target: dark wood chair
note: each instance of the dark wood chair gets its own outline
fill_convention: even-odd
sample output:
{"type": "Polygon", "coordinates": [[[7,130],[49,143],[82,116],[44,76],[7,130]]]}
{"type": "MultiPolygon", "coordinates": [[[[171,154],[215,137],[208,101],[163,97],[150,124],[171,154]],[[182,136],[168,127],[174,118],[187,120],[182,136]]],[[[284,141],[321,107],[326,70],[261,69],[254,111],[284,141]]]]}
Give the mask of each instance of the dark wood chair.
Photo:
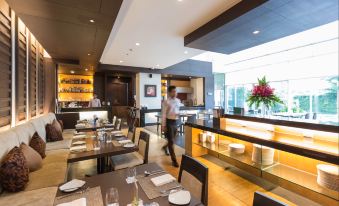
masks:
{"type": "Polygon", "coordinates": [[[120,118],[119,117],[116,121],[115,128],[115,130],[121,130],[122,119],[120,118]]]}
{"type": "Polygon", "coordinates": [[[111,168],[114,170],[124,169],[130,167],[139,166],[137,165],[147,164],[148,162],[149,147],[150,135],[147,133],[141,130],[138,145],[139,150],[136,152],[114,156],[110,157],[111,168]]]}
{"type": "Polygon", "coordinates": [[[127,136],[128,139],[135,143],[135,127],[129,127],[128,131],[127,136]]]}
{"type": "Polygon", "coordinates": [[[254,193],[253,206],[288,206],[288,205],[284,203],[274,199],[274,198],[268,196],[258,191],[254,193]]]}
{"type": "Polygon", "coordinates": [[[180,167],[178,180],[184,188],[190,191],[192,195],[201,200],[202,203],[206,206],[208,205],[208,169],[207,167],[191,157],[184,155],[183,154],[180,167]]]}

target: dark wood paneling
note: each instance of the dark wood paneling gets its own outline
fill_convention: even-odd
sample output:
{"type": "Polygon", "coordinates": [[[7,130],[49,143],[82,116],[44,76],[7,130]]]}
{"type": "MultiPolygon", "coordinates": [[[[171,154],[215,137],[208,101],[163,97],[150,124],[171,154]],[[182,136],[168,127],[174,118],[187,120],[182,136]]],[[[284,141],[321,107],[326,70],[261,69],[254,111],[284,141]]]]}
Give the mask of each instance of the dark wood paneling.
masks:
{"type": "Polygon", "coordinates": [[[18,122],[22,121],[26,119],[27,105],[26,99],[27,97],[26,93],[27,91],[27,28],[20,19],[16,18],[16,73],[15,83],[16,87],[16,121],[18,122]]]}
{"type": "Polygon", "coordinates": [[[0,127],[9,126],[11,123],[11,105],[12,101],[11,94],[12,96],[11,83],[12,83],[11,79],[12,71],[11,73],[12,67],[11,69],[12,64],[11,59],[12,55],[11,54],[12,49],[11,42],[11,11],[9,7],[5,1],[0,1],[0,74],[1,72],[0,79],[0,127]]]}
{"type": "Polygon", "coordinates": [[[31,33],[30,36],[30,53],[29,78],[29,101],[30,103],[29,107],[30,107],[29,111],[30,117],[35,117],[37,114],[37,55],[38,43],[37,41],[31,33]]]}

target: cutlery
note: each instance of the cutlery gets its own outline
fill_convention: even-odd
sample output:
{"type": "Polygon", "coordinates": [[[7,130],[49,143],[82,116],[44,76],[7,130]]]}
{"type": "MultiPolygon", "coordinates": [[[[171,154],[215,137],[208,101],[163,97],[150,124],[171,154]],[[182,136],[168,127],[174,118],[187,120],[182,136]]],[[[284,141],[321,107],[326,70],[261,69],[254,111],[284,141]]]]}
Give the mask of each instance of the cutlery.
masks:
{"type": "Polygon", "coordinates": [[[151,171],[146,171],[144,172],[145,176],[145,177],[154,175],[163,173],[166,171],[162,170],[158,170],[154,171],[150,172],[151,171]]]}
{"type": "Polygon", "coordinates": [[[176,185],[178,186],[175,186],[171,188],[164,190],[159,191],[162,193],[166,193],[174,189],[181,188],[183,187],[180,185],[176,185]]]}
{"type": "Polygon", "coordinates": [[[181,187],[175,190],[171,190],[165,193],[162,193],[161,195],[162,197],[167,196],[171,194],[173,194],[183,190],[183,188],[181,187]]]}
{"type": "Polygon", "coordinates": [[[86,192],[91,188],[87,187],[85,188],[82,189],[82,190],[75,192],[65,195],[58,197],[57,196],[57,200],[59,200],[73,195],[78,194],[82,194],[86,192]]]}

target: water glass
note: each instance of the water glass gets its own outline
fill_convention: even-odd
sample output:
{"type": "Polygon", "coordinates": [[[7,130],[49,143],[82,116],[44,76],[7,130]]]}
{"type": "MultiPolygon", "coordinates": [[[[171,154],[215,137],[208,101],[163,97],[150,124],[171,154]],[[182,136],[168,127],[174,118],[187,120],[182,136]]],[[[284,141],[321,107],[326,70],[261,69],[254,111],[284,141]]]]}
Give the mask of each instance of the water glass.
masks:
{"type": "Polygon", "coordinates": [[[97,140],[93,142],[93,149],[96,150],[100,150],[100,141],[97,140]]]}
{"type": "Polygon", "coordinates": [[[136,178],[136,168],[134,167],[129,167],[127,170],[127,181],[131,183],[134,182],[135,182],[136,178]]]}
{"type": "Polygon", "coordinates": [[[109,188],[106,192],[106,206],[119,206],[119,196],[117,188],[109,188]]]}

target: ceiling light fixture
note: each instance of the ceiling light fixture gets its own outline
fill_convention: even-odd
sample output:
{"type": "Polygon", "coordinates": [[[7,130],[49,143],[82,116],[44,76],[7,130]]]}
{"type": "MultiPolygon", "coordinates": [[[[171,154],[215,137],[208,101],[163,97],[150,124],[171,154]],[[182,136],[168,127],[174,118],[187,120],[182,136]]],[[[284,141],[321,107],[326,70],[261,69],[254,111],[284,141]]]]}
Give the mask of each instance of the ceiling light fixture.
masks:
{"type": "Polygon", "coordinates": [[[138,43],[135,43],[136,46],[140,46],[140,43],[136,42],[138,43]]]}
{"type": "Polygon", "coordinates": [[[70,71],[72,75],[73,74],[76,72],[72,70],[70,71]]]}
{"type": "Polygon", "coordinates": [[[85,70],[86,71],[88,71],[87,67],[85,70]]]}
{"type": "Polygon", "coordinates": [[[159,67],[161,65],[157,64],[156,67],[159,67]]]}
{"type": "Polygon", "coordinates": [[[89,53],[86,55],[90,56],[92,54],[89,53]]]}
{"type": "Polygon", "coordinates": [[[184,0],[177,0],[178,2],[182,2],[184,0]]]}
{"type": "Polygon", "coordinates": [[[259,34],[261,32],[258,30],[256,30],[252,32],[254,35],[259,34]]]}
{"type": "Polygon", "coordinates": [[[121,60],[118,62],[123,63],[123,61],[121,60]]]}
{"type": "Polygon", "coordinates": [[[88,20],[92,23],[94,23],[96,21],[93,19],[88,20]]]}
{"type": "Polygon", "coordinates": [[[184,51],[184,54],[188,54],[188,51],[184,51]]]}

